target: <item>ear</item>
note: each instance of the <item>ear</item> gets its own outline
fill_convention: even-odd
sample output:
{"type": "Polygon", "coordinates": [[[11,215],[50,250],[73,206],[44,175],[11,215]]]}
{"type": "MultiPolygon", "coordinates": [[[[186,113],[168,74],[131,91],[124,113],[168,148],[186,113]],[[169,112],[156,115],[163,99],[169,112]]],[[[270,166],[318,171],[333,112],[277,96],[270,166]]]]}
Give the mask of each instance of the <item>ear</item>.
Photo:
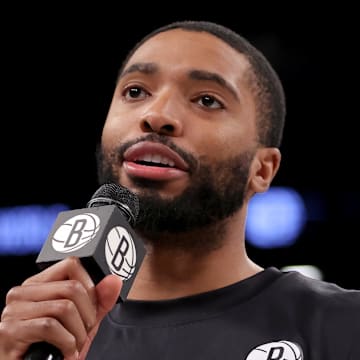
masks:
{"type": "Polygon", "coordinates": [[[268,147],[258,149],[255,155],[250,169],[249,180],[249,189],[254,193],[264,192],[267,191],[279,168],[281,159],[281,154],[279,148],[268,147]]]}

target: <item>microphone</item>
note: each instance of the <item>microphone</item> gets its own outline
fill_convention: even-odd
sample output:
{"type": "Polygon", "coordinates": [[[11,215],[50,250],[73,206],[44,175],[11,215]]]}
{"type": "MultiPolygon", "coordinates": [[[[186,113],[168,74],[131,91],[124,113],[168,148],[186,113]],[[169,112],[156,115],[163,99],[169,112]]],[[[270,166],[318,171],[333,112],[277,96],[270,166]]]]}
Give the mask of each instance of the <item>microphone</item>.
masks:
{"type": "MultiPolygon", "coordinates": [[[[43,269],[69,256],[77,256],[96,285],[107,274],[116,274],[122,278],[123,284],[118,302],[125,300],[145,255],[145,249],[143,241],[137,236],[132,227],[136,224],[139,211],[139,201],[136,195],[126,188],[113,183],[105,183],[95,192],[88,203],[86,208],[59,212],[53,227],[36,260],[38,267],[43,269]]],[[[50,344],[43,342],[31,344],[23,360],[63,360],[63,355],[57,348],[50,344]]]]}

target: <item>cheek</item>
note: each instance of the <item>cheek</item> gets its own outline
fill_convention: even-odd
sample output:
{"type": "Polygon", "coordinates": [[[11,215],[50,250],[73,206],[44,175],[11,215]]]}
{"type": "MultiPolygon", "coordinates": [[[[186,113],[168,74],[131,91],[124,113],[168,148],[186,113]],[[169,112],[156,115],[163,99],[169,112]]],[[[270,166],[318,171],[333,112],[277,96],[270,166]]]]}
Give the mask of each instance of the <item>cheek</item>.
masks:
{"type": "Polygon", "coordinates": [[[200,157],[203,157],[209,160],[219,161],[227,159],[236,155],[247,149],[245,142],[241,140],[242,136],[240,134],[238,129],[231,128],[229,132],[227,129],[213,127],[210,131],[205,131],[201,132],[201,135],[195,138],[194,134],[190,135],[193,139],[192,142],[197,144],[196,147],[196,151],[200,157]]]}
{"type": "Polygon", "coordinates": [[[112,142],[113,140],[114,128],[109,123],[105,123],[105,124],[102,131],[102,136],[101,138],[103,146],[108,144],[112,142]]]}
{"type": "Polygon", "coordinates": [[[102,132],[101,141],[103,149],[108,150],[109,150],[119,145],[122,140],[123,135],[122,132],[122,126],[119,126],[119,123],[116,122],[106,121],[103,128],[102,132]]]}
{"type": "Polygon", "coordinates": [[[129,114],[125,114],[120,112],[113,104],[110,108],[102,130],[102,146],[112,147],[115,145],[119,145],[120,142],[124,141],[124,137],[130,132],[131,126],[129,119],[129,114]]]}

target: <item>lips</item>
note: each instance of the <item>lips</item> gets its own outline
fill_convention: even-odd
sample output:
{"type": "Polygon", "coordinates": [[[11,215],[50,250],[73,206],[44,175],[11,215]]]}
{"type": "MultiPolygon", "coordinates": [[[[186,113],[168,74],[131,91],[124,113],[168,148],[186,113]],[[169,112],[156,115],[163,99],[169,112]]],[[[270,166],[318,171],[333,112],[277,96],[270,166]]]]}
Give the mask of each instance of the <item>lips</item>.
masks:
{"type": "Polygon", "coordinates": [[[168,147],[160,143],[146,141],[135,144],[124,152],[124,162],[123,164],[126,172],[131,176],[146,178],[154,180],[169,180],[183,176],[187,173],[189,166],[180,155],[168,147]]]}

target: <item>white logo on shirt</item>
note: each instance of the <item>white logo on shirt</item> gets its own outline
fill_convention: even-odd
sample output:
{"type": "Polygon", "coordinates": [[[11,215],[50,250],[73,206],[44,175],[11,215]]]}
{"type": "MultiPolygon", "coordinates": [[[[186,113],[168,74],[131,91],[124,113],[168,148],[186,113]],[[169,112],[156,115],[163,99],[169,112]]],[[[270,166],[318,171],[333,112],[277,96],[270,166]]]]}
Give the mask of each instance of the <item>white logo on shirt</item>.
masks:
{"type": "Polygon", "coordinates": [[[288,341],[281,340],[281,341],[267,343],[262,345],[260,345],[253,349],[248,355],[245,360],[304,360],[303,355],[302,349],[299,345],[292,342],[288,341]]]}

